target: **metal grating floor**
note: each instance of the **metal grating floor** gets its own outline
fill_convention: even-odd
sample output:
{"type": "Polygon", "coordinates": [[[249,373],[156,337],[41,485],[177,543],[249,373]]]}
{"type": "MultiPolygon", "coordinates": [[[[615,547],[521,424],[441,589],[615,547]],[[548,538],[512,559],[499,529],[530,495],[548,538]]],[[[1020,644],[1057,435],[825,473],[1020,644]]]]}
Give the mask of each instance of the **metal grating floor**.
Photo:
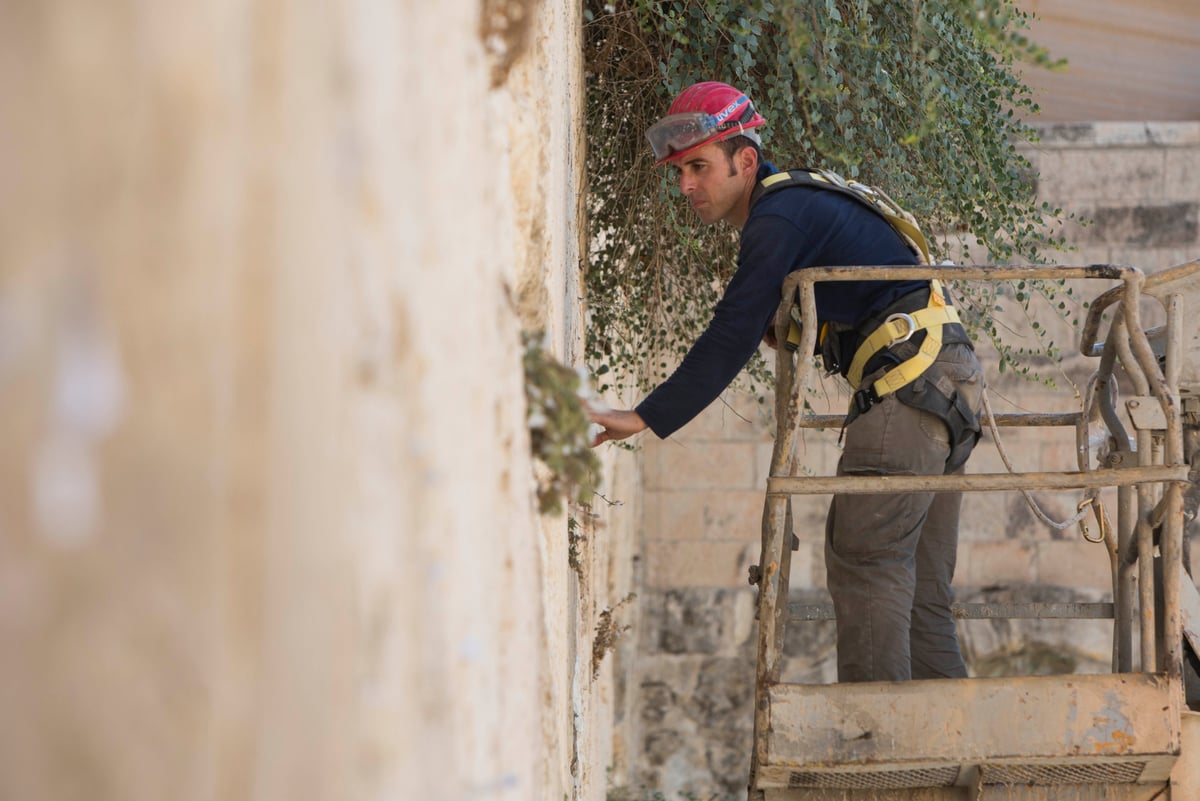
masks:
{"type": "Polygon", "coordinates": [[[885,770],[867,771],[860,769],[853,771],[792,771],[788,785],[789,789],[804,788],[824,788],[858,790],[882,790],[939,787],[952,786],[957,779],[960,769],[956,766],[911,770],[885,770]]]}
{"type": "Polygon", "coordinates": [[[985,766],[981,769],[982,784],[1019,785],[1039,785],[1103,783],[1107,784],[1132,783],[1138,780],[1146,766],[1146,762],[1113,762],[1075,765],[1060,764],[985,766]]]}

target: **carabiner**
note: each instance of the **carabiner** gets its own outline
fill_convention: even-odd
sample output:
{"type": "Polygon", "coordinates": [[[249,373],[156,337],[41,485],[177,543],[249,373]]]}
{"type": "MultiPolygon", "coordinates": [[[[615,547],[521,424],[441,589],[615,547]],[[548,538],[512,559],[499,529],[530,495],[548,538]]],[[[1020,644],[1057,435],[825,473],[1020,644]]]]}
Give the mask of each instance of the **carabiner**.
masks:
{"type": "Polygon", "coordinates": [[[917,326],[911,314],[905,313],[895,313],[888,316],[885,321],[885,324],[891,324],[894,320],[901,319],[907,324],[908,330],[904,335],[895,338],[885,347],[890,347],[908,341],[917,330],[917,326]]]}

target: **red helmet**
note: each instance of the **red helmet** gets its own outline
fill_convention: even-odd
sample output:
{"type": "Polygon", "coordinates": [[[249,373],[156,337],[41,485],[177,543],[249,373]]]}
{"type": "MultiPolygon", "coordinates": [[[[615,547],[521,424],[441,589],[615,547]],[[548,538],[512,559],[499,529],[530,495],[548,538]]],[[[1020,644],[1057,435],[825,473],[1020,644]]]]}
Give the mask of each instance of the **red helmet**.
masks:
{"type": "Polygon", "coordinates": [[[653,126],[646,133],[657,161],[655,166],[678,158],[710,142],[721,140],[737,135],[746,135],[757,142],[758,137],[747,130],[766,124],[765,120],[754,108],[747,95],[730,85],[718,82],[700,82],[687,88],[677,96],[669,108],[668,115],[653,126]]]}

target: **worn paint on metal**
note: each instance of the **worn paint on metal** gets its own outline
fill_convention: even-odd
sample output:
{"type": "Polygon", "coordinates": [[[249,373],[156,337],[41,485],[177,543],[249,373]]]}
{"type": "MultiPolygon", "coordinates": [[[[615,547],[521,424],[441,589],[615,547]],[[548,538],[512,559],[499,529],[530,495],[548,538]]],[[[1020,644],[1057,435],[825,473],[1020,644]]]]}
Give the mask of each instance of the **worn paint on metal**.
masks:
{"type": "MultiPolygon", "coordinates": [[[[1114,675],[1017,677],[1004,679],[954,679],[813,686],[779,685],[769,689],[771,708],[766,766],[819,771],[857,767],[864,770],[906,770],[938,765],[1082,765],[1113,759],[1153,762],[1157,772],[1170,767],[1180,750],[1178,683],[1153,674],[1118,674],[1114,675]]],[[[761,771],[760,788],[764,779],[772,772],[761,771]]]]}
{"type": "MultiPolygon", "coordinates": [[[[1106,693],[1104,706],[1092,716],[1091,725],[1077,738],[1069,728],[1065,736],[1065,741],[1070,742],[1077,739],[1079,743],[1078,748],[1081,753],[1110,754],[1127,754],[1135,751],[1136,737],[1129,719],[1122,709],[1122,702],[1114,691],[1106,693]]],[[[1072,717],[1078,709],[1071,707],[1072,717]]]]}

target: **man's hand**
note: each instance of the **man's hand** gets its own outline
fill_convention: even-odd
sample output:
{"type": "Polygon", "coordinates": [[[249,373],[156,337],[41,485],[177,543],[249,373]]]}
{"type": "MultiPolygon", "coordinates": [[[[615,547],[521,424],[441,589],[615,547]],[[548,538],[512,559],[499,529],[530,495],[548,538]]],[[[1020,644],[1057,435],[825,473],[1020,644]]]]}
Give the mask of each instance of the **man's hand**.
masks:
{"type": "Polygon", "coordinates": [[[645,430],[647,426],[643,419],[635,411],[625,410],[595,409],[590,408],[588,412],[592,422],[602,426],[603,430],[596,435],[591,444],[595,447],[604,442],[614,440],[621,440],[645,430]]]}
{"type": "Polygon", "coordinates": [[[767,329],[767,330],[763,337],[762,341],[773,349],[777,349],[778,345],[777,338],[776,338],[773,325],[767,329]]]}

